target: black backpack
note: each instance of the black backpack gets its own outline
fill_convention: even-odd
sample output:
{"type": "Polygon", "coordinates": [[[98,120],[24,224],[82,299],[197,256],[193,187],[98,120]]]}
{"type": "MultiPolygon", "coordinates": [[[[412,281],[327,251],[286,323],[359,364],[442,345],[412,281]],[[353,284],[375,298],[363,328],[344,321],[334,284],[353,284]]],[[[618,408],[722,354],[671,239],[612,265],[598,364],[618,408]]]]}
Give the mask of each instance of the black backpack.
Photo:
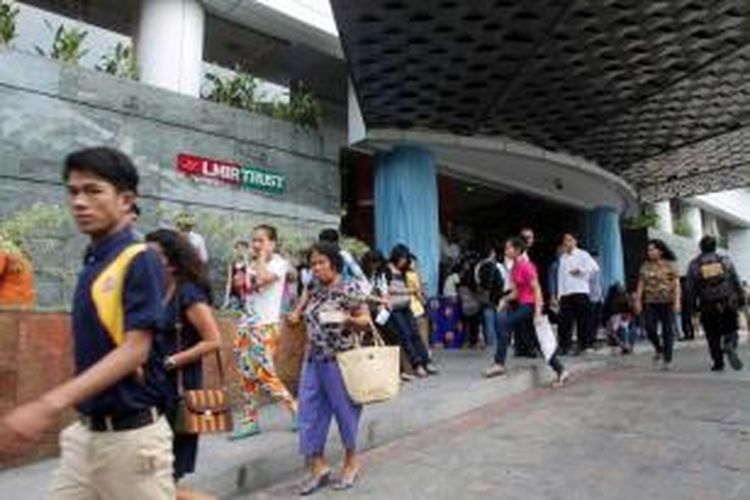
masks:
{"type": "Polygon", "coordinates": [[[497,263],[491,260],[487,260],[480,264],[478,271],[478,276],[479,298],[483,305],[497,304],[502,296],[504,288],[504,281],[501,273],[497,266],[497,263]]]}
{"type": "Polygon", "coordinates": [[[698,295],[701,301],[708,303],[728,300],[733,297],[734,292],[731,280],[730,269],[723,258],[715,254],[711,254],[699,257],[697,268],[698,295]]]}

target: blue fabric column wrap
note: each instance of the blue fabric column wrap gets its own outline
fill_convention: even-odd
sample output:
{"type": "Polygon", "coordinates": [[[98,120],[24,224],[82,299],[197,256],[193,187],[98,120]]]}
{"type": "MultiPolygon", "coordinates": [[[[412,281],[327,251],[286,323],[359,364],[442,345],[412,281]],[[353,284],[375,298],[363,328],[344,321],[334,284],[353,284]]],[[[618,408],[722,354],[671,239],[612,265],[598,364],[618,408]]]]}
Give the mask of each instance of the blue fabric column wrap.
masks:
{"type": "Polygon", "coordinates": [[[585,238],[587,249],[598,251],[601,268],[601,279],[602,289],[605,296],[611,286],[618,284],[625,284],[624,260],[619,211],[609,207],[598,207],[586,213],[585,222],[585,238]]]}
{"type": "Polygon", "coordinates": [[[394,245],[401,243],[406,244],[419,259],[419,269],[423,280],[427,283],[429,296],[435,296],[438,292],[439,244],[439,220],[437,174],[436,162],[432,154],[425,149],[412,146],[399,146],[388,152],[379,154],[376,159],[374,202],[376,246],[387,258],[394,245]]]}

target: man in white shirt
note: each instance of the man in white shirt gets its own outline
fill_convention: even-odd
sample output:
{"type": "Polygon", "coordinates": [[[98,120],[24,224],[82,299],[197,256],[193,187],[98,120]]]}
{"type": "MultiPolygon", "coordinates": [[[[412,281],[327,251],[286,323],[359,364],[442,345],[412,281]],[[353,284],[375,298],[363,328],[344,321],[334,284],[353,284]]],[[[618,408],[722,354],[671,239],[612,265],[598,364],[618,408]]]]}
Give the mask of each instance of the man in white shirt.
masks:
{"type": "Polygon", "coordinates": [[[578,352],[591,348],[594,340],[591,334],[592,309],[590,299],[592,275],[599,272],[599,266],[589,253],[584,250],[578,248],[578,242],[572,234],[566,233],[562,239],[563,252],[560,257],[557,275],[558,282],[554,304],[559,306],[560,312],[559,329],[558,333],[561,353],[565,354],[569,352],[572,339],[572,329],[574,322],[577,330],[578,352]]]}
{"type": "Polygon", "coordinates": [[[231,438],[238,439],[251,436],[259,433],[258,412],[261,401],[261,393],[265,393],[275,401],[281,401],[295,419],[297,410],[297,404],[292,395],[277,375],[273,362],[280,332],[281,312],[285,281],[289,266],[286,260],[275,252],[277,240],[277,230],[272,226],[263,224],[254,228],[252,236],[253,259],[249,271],[250,288],[248,298],[247,311],[240,320],[234,346],[242,381],[244,405],[243,410],[243,418],[231,438]]]}

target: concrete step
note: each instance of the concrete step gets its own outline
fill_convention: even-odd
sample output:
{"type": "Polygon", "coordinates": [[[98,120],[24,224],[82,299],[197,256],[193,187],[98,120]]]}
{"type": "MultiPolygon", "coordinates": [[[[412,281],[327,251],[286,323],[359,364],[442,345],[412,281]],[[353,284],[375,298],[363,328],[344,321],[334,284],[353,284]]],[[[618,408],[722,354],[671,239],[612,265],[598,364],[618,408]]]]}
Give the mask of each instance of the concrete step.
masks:
{"type": "MultiPolygon", "coordinates": [[[[551,382],[554,374],[541,359],[510,359],[508,375],[488,380],[480,374],[492,359],[488,351],[444,351],[435,354],[441,372],[439,376],[404,384],[400,395],[392,401],[365,407],[360,428],[360,445],[363,450],[378,447],[434,424],[457,417],[467,412],[551,382]]],[[[264,432],[258,436],[235,442],[228,441],[225,436],[206,436],[201,438],[196,473],[186,478],[185,484],[225,499],[251,493],[303,473],[305,463],[298,452],[298,436],[290,430],[289,418],[277,407],[262,409],[261,421],[264,432]]],[[[0,490],[2,498],[42,498],[58,460],[54,459],[27,466],[0,472],[0,490]]],[[[566,366],[573,374],[606,367],[609,362],[620,358],[611,356],[611,350],[606,348],[583,356],[562,358],[566,366]]],[[[341,455],[341,448],[335,424],[330,433],[329,455],[335,460],[341,455]]],[[[641,343],[636,353],[651,353],[650,347],[641,343]]],[[[678,348],[690,347],[696,343],[681,343],[678,348]]]]}

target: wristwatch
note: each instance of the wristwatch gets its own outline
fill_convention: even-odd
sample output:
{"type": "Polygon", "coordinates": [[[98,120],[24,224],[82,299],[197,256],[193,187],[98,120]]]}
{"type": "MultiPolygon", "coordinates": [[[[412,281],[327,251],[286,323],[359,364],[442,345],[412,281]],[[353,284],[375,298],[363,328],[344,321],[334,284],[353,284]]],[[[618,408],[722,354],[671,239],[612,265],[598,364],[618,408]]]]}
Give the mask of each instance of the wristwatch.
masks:
{"type": "Polygon", "coordinates": [[[168,356],[164,361],[163,365],[166,371],[171,371],[175,369],[176,368],[176,364],[174,360],[171,356],[168,356]]]}

